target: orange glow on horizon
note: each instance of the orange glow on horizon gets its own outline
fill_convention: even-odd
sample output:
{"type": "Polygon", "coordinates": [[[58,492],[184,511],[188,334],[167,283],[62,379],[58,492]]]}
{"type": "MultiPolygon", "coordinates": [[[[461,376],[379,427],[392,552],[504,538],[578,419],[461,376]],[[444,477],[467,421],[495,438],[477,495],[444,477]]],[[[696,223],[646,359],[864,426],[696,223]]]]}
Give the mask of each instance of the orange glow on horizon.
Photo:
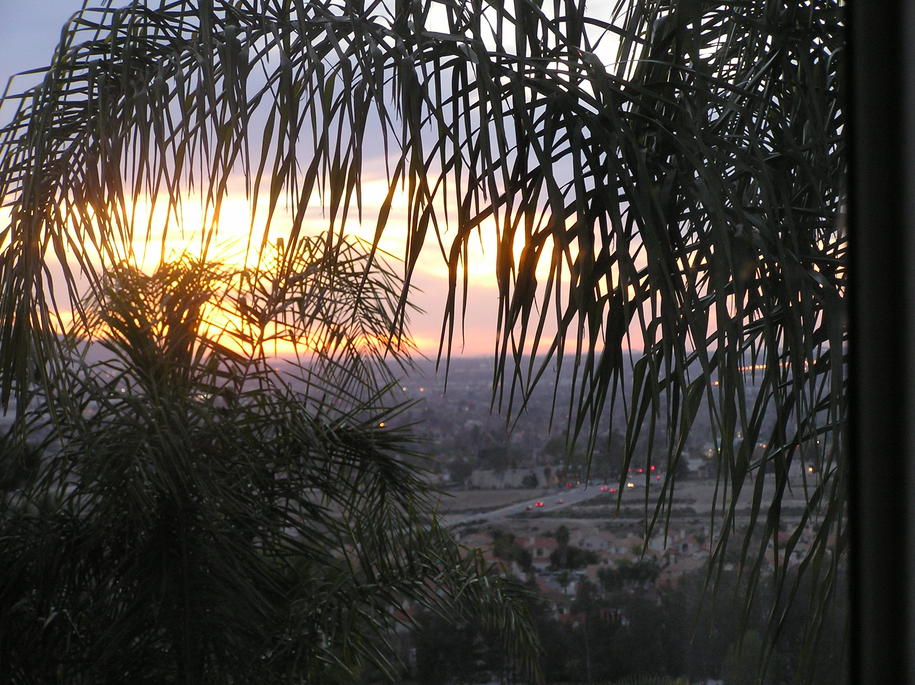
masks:
{"type": "MultiPolygon", "coordinates": [[[[247,268],[257,263],[266,231],[271,242],[290,236],[293,223],[290,209],[279,205],[267,228],[267,206],[261,200],[256,208],[243,192],[230,191],[221,200],[217,217],[212,205],[189,199],[171,207],[167,198],[140,197],[129,212],[136,234],[129,246],[129,259],[148,274],[164,261],[174,260],[182,254],[213,260],[230,268],[247,268]],[[214,229],[209,243],[203,239],[208,227],[214,229]]],[[[458,274],[457,308],[453,341],[442,350],[460,356],[488,356],[495,352],[498,314],[496,246],[500,239],[499,225],[505,218],[490,216],[479,225],[478,233],[469,240],[461,264],[467,268],[467,310],[462,312],[463,274],[458,274]]],[[[413,273],[414,294],[411,299],[426,311],[412,316],[409,329],[412,344],[420,354],[437,357],[440,349],[444,295],[448,286],[448,270],[437,239],[433,234],[427,237],[413,273]]],[[[352,208],[346,223],[347,233],[370,244],[374,240],[378,213],[387,196],[389,187],[386,178],[365,179],[360,186],[362,205],[361,218],[352,208]]],[[[405,254],[409,238],[406,191],[398,188],[393,197],[386,227],[378,243],[379,252],[398,271],[397,256],[405,254]]],[[[301,222],[301,236],[319,236],[329,231],[329,220],[317,205],[307,211],[301,222]]],[[[552,249],[548,240],[536,267],[536,281],[541,284],[549,280],[552,249]]],[[[291,341],[275,335],[270,342],[274,356],[289,357],[301,352],[291,341]]],[[[520,226],[513,240],[513,255],[516,263],[521,259],[526,231],[520,226]]],[[[538,352],[543,354],[550,346],[555,323],[549,319],[538,352]]],[[[223,315],[210,329],[218,333],[238,323],[223,315]]],[[[536,230],[543,228],[544,216],[532,219],[536,230]]],[[[597,284],[602,291],[612,284],[611,279],[597,284]]],[[[222,343],[234,350],[237,346],[228,339],[222,343]]]]}

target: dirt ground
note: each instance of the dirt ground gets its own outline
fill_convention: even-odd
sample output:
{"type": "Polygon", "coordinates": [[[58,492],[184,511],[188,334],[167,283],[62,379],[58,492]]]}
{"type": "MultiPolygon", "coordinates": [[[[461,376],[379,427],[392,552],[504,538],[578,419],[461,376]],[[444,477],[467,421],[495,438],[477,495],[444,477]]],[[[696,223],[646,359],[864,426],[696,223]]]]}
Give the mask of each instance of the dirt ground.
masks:
{"type": "Polygon", "coordinates": [[[468,490],[457,490],[448,492],[451,496],[443,496],[440,502],[440,512],[445,513],[455,513],[473,510],[486,511],[547,494],[551,491],[540,488],[534,489],[511,489],[489,490],[478,489],[468,490]]]}

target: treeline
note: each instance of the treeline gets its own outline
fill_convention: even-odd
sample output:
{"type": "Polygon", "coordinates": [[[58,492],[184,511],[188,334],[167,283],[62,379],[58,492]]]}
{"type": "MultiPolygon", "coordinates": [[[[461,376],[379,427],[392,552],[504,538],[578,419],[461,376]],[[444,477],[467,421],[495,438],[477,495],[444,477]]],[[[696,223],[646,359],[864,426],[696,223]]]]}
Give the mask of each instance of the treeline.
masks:
{"type": "MultiPolygon", "coordinates": [[[[569,617],[553,618],[545,601],[535,601],[532,607],[543,651],[542,664],[547,683],[614,685],[633,682],[688,683],[707,678],[722,679],[726,685],[789,685],[798,681],[802,665],[803,633],[811,588],[800,581],[794,603],[782,618],[776,641],[769,650],[763,639],[772,606],[776,606],[772,579],[760,584],[748,615],[744,615],[745,588],[736,571],[724,571],[713,586],[706,587],[707,573],[703,569],[684,576],[676,587],[655,588],[635,583],[602,583],[603,588],[584,582],[569,617]],[[766,673],[759,677],[763,663],[766,673]]],[[[490,635],[467,623],[456,629],[432,615],[422,615],[414,639],[415,657],[414,682],[424,684],[491,682],[523,683],[513,678],[511,664],[495,645],[490,635]]],[[[835,602],[824,615],[820,636],[811,657],[812,682],[836,685],[849,682],[842,635],[847,613],[844,587],[837,590],[835,602]]],[[[797,579],[791,576],[784,581],[790,585],[797,579]]]]}

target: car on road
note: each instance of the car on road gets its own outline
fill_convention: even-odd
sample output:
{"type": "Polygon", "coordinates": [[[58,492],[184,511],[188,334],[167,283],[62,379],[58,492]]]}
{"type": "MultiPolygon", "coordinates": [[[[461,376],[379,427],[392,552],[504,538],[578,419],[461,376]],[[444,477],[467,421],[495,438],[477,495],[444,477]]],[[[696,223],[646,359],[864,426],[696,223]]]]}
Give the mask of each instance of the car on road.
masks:
{"type": "Polygon", "coordinates": [[[544,507],[545,505],[546,504],[542,501],[537,501],[534,506],[540,508],[544,507]]]}
{"type": "Polygon", "coordinates": [[[566,501],[562,498],[560,498],[556,500],[556,504],[562,504],[566,501]]]}

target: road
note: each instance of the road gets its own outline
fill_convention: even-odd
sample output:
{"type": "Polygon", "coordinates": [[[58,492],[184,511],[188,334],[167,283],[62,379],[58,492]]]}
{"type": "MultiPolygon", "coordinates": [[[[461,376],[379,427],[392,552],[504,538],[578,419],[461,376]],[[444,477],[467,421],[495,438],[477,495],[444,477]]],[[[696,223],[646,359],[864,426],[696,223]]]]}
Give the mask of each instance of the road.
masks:
{"type": "MultiPolygon", "coordinates": [[[[441,519],[444,526],[452,527],[474,523],[488,523],[528,511],[529,505],[532,512],[554,513],[581,503],[603,494],[598,484],[553,490],[549,493],[486,512],[465,511],[446,515],[441,519]],[[542,508],[535,506],[537,501],[545,503],[542,508]]],[[[725,505],[723,493],[719,492],[720,484],[713,479],[701,480],[685,480],[677,485],[673,505],[689,508],[696,515],[712,515],[713,509],[721,513],[725,505]]],[[[792,482],[792,488],[784,495],[782,504],[785,509],[803,509],[809,494],[805,494],[803,482],[792,482]]],[[[644,482],[641,476],[635,476],[632,480],[634,491],[623,498],[623,504],[644,504],[644,482]]],[[[738,513],[751,507],[754,488],[748,487],[741,492],[738,505],[738,513]]],[[[775,487],[774,478],[767,478],[762,495],[763,501],[769,500],[775,487]]],[[[652,503],[661,489],[652,484],[652,503]]]]}
{"type": "Polygon", "coordinates": [[[531,511],[554,512],[576,505],[605,493],[600,490],[601,486],[594,484],[589,486],[579,486],[550,491],[550,494],[540,496],[486,512],[464,512],[443,516],[442,523],[447,527],[451,527],[475,523],[487,523],[527,511],[530,506],[531,511]],[[535,505],[539,501],[543,502],[542,508],[535,505]]]}

